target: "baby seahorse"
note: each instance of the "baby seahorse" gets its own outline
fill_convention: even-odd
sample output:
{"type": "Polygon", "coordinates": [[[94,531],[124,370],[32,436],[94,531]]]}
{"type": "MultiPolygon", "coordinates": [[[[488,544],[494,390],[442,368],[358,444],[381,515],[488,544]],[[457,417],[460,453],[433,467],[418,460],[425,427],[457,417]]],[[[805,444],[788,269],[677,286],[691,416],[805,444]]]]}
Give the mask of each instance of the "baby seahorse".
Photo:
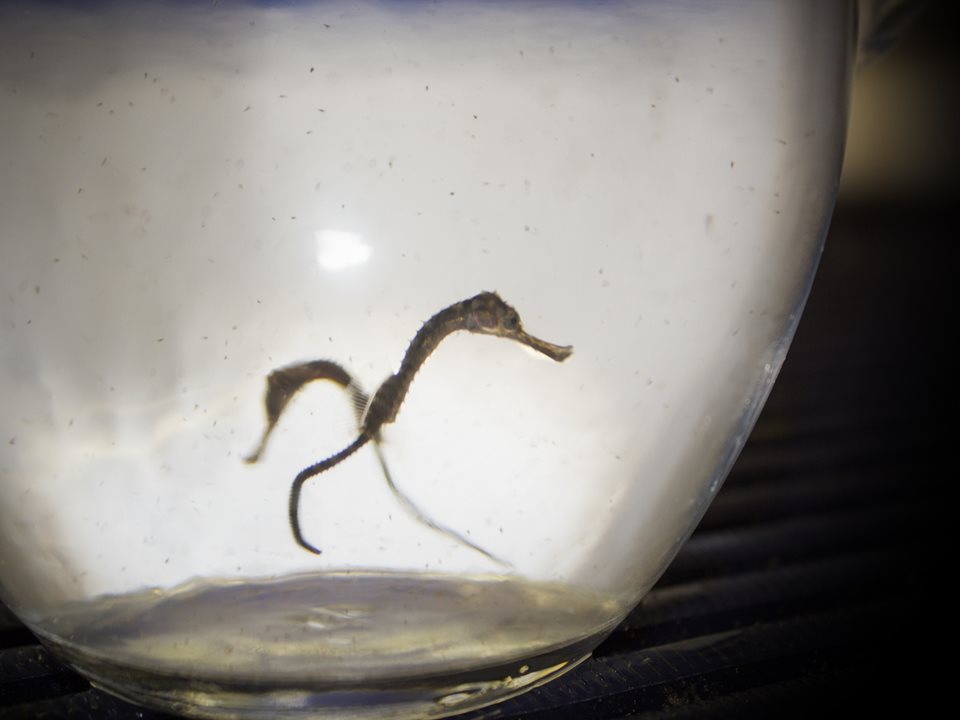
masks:
{"type": "MultiPolygon", "coordinates": [[[[267,390],[264,398],[267,426],[257,448],[243,460],[249,464],[256,463],[261,457],[280,416],[292,398],[304,385],[317,380],[330,380],[350,393],[358,426],[362,428],[362,418],[369,399],[355,379],[338,363],[328,360],[317,360],[283,367],[271,372],[267,379],[267,390]]],[[[421,523],[469,547],[502,565],[507,564],[453,530],[439,524],[426,515],[396,486],[379,445],[378,438],[374,437],[373,442],[374,451],[389,488],[404,509],[421,523]]]]}
{"type": "Polygon", "coordinates": [[[307,383],[317,380],[330,380],[351,393],[352,404],[359,424],[369,399],[359,386],[342,366],[335,362],[327,360],[317,360],[288,366],[273,371],[267,378],[267,389],[264,399],[267,422],[267,426],[259,444],[244,460],[248,464],[256,463],[260,458],[280,416],[292,397],[307,383]]]}

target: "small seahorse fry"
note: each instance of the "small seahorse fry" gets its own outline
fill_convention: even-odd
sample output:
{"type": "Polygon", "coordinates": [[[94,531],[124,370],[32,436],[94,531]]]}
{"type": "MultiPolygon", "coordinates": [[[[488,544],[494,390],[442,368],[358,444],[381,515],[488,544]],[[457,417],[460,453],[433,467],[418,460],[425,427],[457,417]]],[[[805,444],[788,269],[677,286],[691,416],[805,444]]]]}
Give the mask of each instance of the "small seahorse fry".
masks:
{"type": "Polygon", "coordinates": [[[344,368],[336,362],[325,360],[317,360],[288,366],[272,371],[267,378],[267,388],[264,398],[267,426],[257,447],[243,460],[249,464],[258,462],[264,451],[269,438],[275,428],[280,416],[294,395],[305,385],[316,380],[330,380],[351,393],[351,397],[359,424],[369,399],[344,368]]]}

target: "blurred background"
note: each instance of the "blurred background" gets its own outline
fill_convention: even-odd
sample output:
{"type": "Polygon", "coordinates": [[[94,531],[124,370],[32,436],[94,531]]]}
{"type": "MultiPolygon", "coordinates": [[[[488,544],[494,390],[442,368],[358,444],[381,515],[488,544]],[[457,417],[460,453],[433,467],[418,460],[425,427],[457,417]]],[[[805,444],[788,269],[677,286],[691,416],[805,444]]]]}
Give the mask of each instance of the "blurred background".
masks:
{"type": "Polygon", "coordinates": [[[902,36],[887,37],[883,32],[875,54],[861,60],[855,76],[848,141],[839,201],[840,206],[924,205],[947,205],[956,200],[958,181],[958,48],[950,3],[940,0],[879,4],[901,5],[903,9],[897,16],[905,25],[902,36]]]}

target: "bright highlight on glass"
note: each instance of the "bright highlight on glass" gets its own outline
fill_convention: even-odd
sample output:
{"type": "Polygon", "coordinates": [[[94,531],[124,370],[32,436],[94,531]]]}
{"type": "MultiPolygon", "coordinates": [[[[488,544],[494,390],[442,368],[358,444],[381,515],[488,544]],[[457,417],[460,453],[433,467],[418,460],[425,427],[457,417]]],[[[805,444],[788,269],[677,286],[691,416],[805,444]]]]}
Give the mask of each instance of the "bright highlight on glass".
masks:
{"type": "Polygon", "coordinates": [[[352,232],[332,229],[323,229],[315,233],[317,245],[317,261],[322,269],[333,272],[361,265],[367,262],[372,254],[372,248],[364,242],[360,235],[352,232]]]}

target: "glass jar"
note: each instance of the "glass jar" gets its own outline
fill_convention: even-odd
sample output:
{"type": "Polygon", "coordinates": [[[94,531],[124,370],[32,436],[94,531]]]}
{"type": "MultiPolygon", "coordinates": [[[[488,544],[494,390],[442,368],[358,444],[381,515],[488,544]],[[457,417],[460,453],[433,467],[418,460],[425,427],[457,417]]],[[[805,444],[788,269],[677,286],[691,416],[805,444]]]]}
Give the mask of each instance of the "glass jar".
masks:
{"type": "Polygon", "coordinates": [[[47,645],[102,688],[134,702],[200,716],[437,717],[492,703],[556,676],[583,660],[650,588],[704,513],[746,438],[784,358],[812,279],[837,189],[856,27],[851,1],[717,2],[635,3],[335,2],[71,4],[10,2],[0,5],[0,389],[0,596],[47,645]]]}

